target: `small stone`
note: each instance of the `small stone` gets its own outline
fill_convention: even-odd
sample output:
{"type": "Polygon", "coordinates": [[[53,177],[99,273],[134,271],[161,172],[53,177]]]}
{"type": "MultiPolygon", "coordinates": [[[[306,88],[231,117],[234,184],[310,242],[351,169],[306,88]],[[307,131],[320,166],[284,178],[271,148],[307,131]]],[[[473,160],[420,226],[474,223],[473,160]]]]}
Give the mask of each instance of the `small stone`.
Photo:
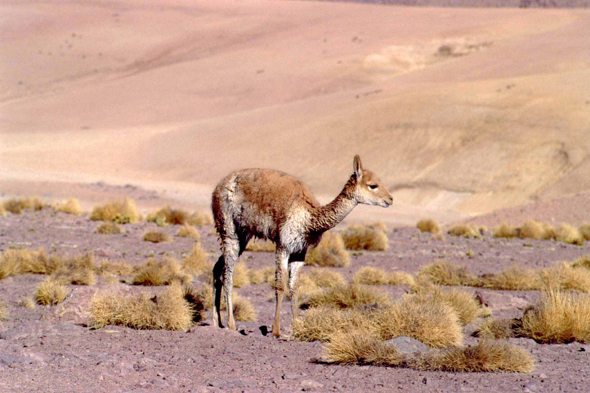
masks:
{"type": "Polygon", "coordinates": [[[430,352],[430,348],[421,342],[411,337],[402,336],[396,338],[385,341],[386,345],[394,346],[403,354],[410,355],[419,353],[423,353],[430,352]]]}
{"type": "Polygon", "coordinates": [[[324,385],[314,380],[304,380],[300,382],[300,385],[304,391],[307,391],[317,389],[322,389],[324,385]]]}

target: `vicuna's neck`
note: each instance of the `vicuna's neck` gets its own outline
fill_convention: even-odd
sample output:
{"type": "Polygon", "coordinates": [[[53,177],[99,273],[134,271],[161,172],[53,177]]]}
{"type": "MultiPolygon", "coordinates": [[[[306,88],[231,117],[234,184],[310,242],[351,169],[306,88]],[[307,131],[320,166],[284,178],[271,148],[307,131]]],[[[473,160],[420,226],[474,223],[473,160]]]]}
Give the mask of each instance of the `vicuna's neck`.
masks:
{"type": "Polygon", "coordinates": [[[347,183],[341,192],[333,201],[326,205],[313,210],[312,213],[310,232],[322,233],[332,228],[342,221],[354,208],[358,203],[351,192],[356,182],[356,178],[353,175],[347,183]]]}

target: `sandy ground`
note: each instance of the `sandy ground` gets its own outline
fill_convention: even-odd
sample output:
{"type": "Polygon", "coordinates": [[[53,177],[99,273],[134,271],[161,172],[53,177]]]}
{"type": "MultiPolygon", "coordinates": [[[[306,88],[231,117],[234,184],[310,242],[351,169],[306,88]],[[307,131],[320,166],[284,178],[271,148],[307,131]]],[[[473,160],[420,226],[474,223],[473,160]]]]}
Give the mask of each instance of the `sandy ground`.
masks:
{"type": "MultiPolygon", "coordinates": [[[[87,303],[97,291],[158,291],[162,289],[130,286],[125,284],[106,285],[101,278],[94,286],[71,286],[72,293],[62,305],[28,309],[19,304],[21,299],[32,295],[43,276],[25,275],[3,279],[0,284],[0,297],[7,306],[8,318],[0,323],[0,391],[204,391],[431,391],[451,392],[464,391],[567,391],[584,390],[590,375],[587,344],[543,345],[528,339],[510,339],[512,343],[528,350],[535,360],[535,370],[531,374],[418,372],[410,370],[367,366],[339,366],[322,364],[314,360],[322,356],[322,344],[305,343],[262,336],[261,327],[270,327],[274,311],[274,302],[268,300],[273,291],[268,284],[250,285],[235,290],[253,303],[258,312],[256,322],[238,324],[239,333],[215,328],[206,323],[195,326],[188,332],[149,331],[110,326],[100,330],[87,329],[87,303]]],[[[472,274],[496,272],[514,264],[533,268],[548,267],[559,261],[571,261],[590,253],[590,244],[580,247],[550,241],[502,240],[486,237],[482,240],[448,237],[444,240],[436,240],[412,227],[388,229],[389,249],[383,252],[364,252],[353,257],[350,267],[335,269],[349,280],[362,265],[412,273],[439,258],[454,264],[467,265],[472,274]]],[[[147,257],[167,255],[180,259],[194,244],[192,240],[176,237],[177,225],[165,228],[173,237],[173,242],[154,244],[141,241],[142,234],[156,225],[146,223],[126,225],[123,235],[101,235],[94,233],[97,223],[89,220],[87,216],[77,217],[45,210],[40,212],[0,218],[0,250],[23,247],[65,254],[92,253],[97,263],[105,259],[123,259],[132,264],[142,263],[147,257]]],[[[537,291],[498,291],[478,289],[478,293],[489,305],[495,318],[519,317],[525,308],[539,299],[537,291]]],[[[248,252],[242,257],[252,269],[273,265],[273,254],[248,252]]],[[[218,255],[217,240],[210,226],[199,228],[202,243],[213,259],[218,255]]],[[[290,334],[290,306],[287,302],[283,311],[284,334],[290,334]]],[[[464,328],[467,345],[477,341],[469,335],[481,321],[477,321],[464,328]]],[[[408,289],[404,287],[382,287],[396,299],[408,289]]],[[[197,287],[204,285],[197,280],[192,284],[197,287]]]]}

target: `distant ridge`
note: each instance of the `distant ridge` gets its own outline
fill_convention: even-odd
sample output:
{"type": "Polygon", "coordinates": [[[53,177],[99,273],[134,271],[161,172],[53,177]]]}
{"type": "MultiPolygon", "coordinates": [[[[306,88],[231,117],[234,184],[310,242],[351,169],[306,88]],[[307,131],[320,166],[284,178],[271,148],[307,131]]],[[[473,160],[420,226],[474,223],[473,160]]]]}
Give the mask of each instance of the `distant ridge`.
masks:
{"type": "Polygon", "coordinates": [[[366,4],[390,5],[428,7],[463,7],[486,8],[590,8],[590,0],[317,0],[315,1],[332,2],[361,3],[366,4]]]}

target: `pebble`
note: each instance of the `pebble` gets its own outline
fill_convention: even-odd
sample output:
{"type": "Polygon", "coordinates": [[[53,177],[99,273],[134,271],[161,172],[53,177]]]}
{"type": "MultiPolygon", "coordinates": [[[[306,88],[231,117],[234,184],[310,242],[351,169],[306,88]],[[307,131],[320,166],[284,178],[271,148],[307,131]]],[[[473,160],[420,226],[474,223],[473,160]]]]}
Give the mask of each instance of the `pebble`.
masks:
{"type": "Polygon", "coordinates": [[[304,391],[307,391],[317,389],[322,389],[324,385],[317,381],[313,380],[304,380],[300,382],[300,385],[304,391]]]}

